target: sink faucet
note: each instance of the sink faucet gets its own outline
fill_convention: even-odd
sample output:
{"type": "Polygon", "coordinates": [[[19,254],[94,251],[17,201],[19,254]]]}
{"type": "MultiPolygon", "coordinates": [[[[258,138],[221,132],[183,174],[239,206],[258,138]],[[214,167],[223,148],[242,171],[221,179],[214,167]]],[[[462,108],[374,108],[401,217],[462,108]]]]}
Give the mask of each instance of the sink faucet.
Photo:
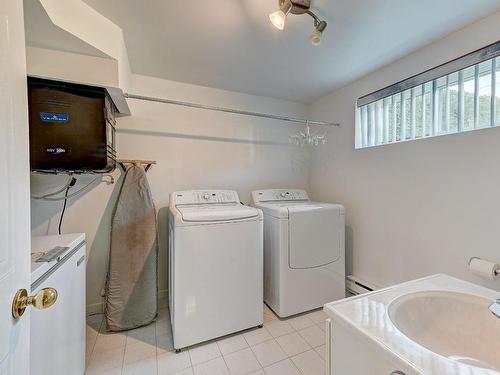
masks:
{"type": "Polygon", "coordinates": [[[496,301],[492,303],[489,307],[489,309],[496,317],[500,318],[500,299],[497,299],[496,301]]]}

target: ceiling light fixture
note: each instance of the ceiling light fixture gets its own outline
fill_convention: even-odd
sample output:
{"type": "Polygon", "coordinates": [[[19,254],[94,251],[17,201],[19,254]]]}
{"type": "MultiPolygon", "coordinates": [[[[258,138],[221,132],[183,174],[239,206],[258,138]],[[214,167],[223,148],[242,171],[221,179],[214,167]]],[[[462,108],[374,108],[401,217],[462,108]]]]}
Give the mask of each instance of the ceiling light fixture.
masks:
{"type": "Polygon", "coordinates": [[[284,30],[287,16],[290,14],[298,15],[307,14],[313,18],[314,22],[314,29],[309,38],[311,42],[314,46],[318,46],[321,42],[323,32],[327,26],[327,22],[318,18],[310,9],[310,0],[279,0],[279,10],[269,15],[271,23],[279,30],[284,30]]]}

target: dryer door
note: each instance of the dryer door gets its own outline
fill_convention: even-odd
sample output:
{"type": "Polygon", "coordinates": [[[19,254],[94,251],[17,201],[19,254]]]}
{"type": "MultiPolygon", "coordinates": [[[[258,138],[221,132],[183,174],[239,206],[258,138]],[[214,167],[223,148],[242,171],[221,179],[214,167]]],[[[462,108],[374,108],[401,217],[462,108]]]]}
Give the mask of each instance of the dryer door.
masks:
{"type": "Polygon", "coordinates": [[[306,206],[289,208],[289,266],[293,269],[303,269],[319,267],[333,262],[339,259],[344,252],[344,241],[345,221],[344,210],[342,206],[338,205],[330,205],[326,206],[316,205],[308,205],[306,206]]]}

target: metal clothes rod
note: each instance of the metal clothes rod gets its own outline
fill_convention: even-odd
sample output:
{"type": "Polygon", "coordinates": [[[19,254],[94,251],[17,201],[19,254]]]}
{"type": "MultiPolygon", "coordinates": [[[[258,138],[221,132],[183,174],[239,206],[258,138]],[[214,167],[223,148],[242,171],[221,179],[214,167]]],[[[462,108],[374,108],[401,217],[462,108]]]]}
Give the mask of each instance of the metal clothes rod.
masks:
{"type": "Polygon", "coordinates": [[[298,118],[255,112],[247,111],[215,106],[198,104],[189,102],[179,101],[168,99],[160,98],[124,93],[125,98],[169,104],[201,109],[237,114],[271,119],[304,124],[327,126],[341,126],[337,123],[319,121],[315,121],[298,118]]]}

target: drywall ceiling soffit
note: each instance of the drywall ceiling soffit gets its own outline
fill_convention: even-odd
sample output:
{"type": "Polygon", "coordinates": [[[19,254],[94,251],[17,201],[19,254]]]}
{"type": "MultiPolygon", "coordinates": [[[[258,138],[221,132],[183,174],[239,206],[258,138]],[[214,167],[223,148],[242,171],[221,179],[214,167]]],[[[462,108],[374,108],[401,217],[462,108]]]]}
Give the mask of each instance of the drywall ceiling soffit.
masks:
{"type": "Polygon", "coordinates": [[[117,61],[120,88],[125,90],[128,88],[131,74],[123,34],[120,28],[80,0],[55,1],[51,0],[24,0],[26,44],[29,46],[105,58],[110,58],[117,61]]]}

